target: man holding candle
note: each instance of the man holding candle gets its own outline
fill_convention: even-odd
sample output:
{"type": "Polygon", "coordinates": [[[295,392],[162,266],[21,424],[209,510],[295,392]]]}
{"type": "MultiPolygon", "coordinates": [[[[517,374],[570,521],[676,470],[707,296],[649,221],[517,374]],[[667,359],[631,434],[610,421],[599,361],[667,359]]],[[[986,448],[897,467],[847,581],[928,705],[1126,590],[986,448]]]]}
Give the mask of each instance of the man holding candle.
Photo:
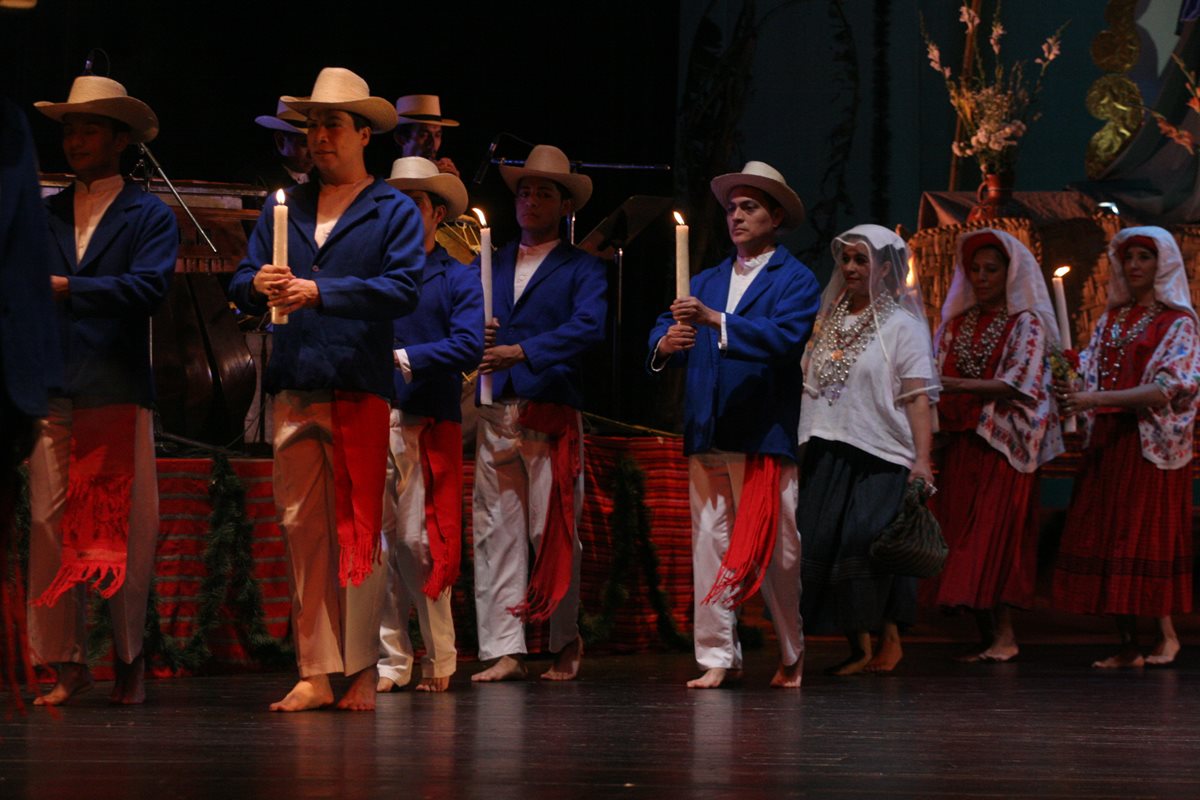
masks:
{"type": "Polygon", "coordinates": [[[606,273],[601,261],[560,240],[563,217],[587,204],[592,188],[590,178],[572,173],[566,155],[555,146],[536,145],[523,167],[501,166],[502,177],[516,196],[516,215],[522,238],[497,252],[493,263],[494,317],[488,321],[481,374],[493,376],[494,405],[480,405],[477,434],[473,525],[476,598],[480,658],[496,662],[471,678],[482,683],[525,678],[524,621],[550,621],[550,649],[557,654],[554,666],[541,676],[552,681],[576,678],[583,650],[578,628],[579,589],[582,548],[577,529],[582,503],[581,355],[604,338],[606,311],[606,273]],[[537,553],[533,569],[528,567],[530,544],[537,553]]]}
{"type": "Polygon", "coordinates": [[[158,492],[153,437],[154,384],[150,358],[149,319],[167,293],[176,262],[178,231],[174,215],[164,203],[122,179],[119,160],[129,144],[152,141],[160,129],[154,112],[113,79],[87,75],[75,79],[66,103],[36,102],[40,112],[62,124],[63,149],[76,181],[47,201],[52,249],[50,288],[54,298],[65,371],[63,391],[49,401],[49,415],[40,422],[30,464],[30,646],[35,662],[57,665],[57,684],[34,704],[59,705],[92,687],[86,650],[87,597],[82,583],[94,580],[109,604],[113,628],[115,682],[110,699],[121,704],[144,702],[143,634],[158,531],[158,492]]]}
{"type": "Polygon", "coordinates": [[[245,311],[262,314],[269,307],[289,316],[288,324],[275,327],[273,353],[264,373],[265,389],[274,396],[274,490],[279,523],[286,540],[300,681],[272,710],[301,711],[328,705],[334,700],[329,674],[342,672],[352,680],[337,708],[372,711],[375,702],[378,631],[387,570],[376,569],[388,438],[389,401],[393,396],[392,319],[416,308],[424,258],[421,215],[412,201],[366,171],[363,152],[373,133],[390,131],[396,124],[395,109],[386,99],[370,96],[366,82],[349,70],[328,67],[319,74],[310,97],[282,97],[288,108],[307,114],[307,135],[317,180],[286,191],[287,264],[271,263],[277,199],[269,200],[248,243],[247,255],[231,282],[228,293],[245,311]]]}
{"type": "Polygon", "coordinates": [[[796,448],[802,381],[799,361],[819,306],[820,289],[812,272],[775,241],[779,229],[794,227],[804,219],[803,204],[778,171],[763,162],[750,161],[742,171],[714,178],[711,188],[724,209],[736,255],[692,278],[689,294],[678,296],[650,334],[649,368],[656,373],[669,365],[687,369],[684,449],[689,458],[689,491],[692,513],[696,659],[706,672],[687,686],[712,689],[741,677],[742,655],[736,632],[736,607],[761,587],[780,643],[781,661],[771,686],[800,687],[804,648],[799,611],[800,542],[795,521],[797,490],[796,448]]]}
{"type": "Polygon", "coordinates": [[[435,240],[438,223],[465,211],[468,191],[457,176],[440,172],[434,163],[416,155],[395,160],[388,183],[410,197],[420,211],[424,232],[425,263],[419,304],[413,313],[393,321],[396,395],[391,410],[391,432],[383,513],[383,532],[388,578],[380,631],[381,651],[377,691],[384,692],[406,685],[412,678],[413,647],[408,634],[409,611],[415,606],[426,651],[418,691],[445,692],[456,668],[457,655],[451,608],[451,590],[460,568],[462,528],[462,432],[460,399],[463,372],[476,368],[483,353],[484,308],[480,277],[473,267],[459,263],[435,240]]]}

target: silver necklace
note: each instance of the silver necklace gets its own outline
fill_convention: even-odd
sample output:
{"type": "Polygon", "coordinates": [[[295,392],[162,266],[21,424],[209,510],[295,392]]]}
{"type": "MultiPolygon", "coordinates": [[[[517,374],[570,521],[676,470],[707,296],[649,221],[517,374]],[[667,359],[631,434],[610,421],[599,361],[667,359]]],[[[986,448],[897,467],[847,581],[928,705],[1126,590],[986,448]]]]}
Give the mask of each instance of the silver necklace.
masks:
{"type": "Polygon", "coordinates": [[[851,369],[859,357],[874,338],[878,330],[898,307],[894,299],[889,294],[881,294],[861,312],[857,320],[847,329],[845,323],[849,306],[849,296],[844,297],[837,303],[818,333],[814,348],[814,359],[816,363],[816,377],[821,394],[831,406],[840,398],[851,369]]]}

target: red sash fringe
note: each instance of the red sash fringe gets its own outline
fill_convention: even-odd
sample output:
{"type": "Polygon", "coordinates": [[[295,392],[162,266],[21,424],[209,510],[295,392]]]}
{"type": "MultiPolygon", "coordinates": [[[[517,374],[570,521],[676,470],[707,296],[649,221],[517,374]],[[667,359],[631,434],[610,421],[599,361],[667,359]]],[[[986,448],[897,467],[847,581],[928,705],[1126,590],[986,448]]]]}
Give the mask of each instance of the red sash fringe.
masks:
{"type": "Polygon", "coordinates": [[[702,603],[714,603],[727,590],[733,590],[723,604],[728,608],[735,608],[751,597],[760,587],[776,543],[780,510],[779,483],[781,470],[778,456],[746,454],[743,487],[729,546],[718,571],[718,576],[702,603]]]}
{"type": "Polygon", "coordinates": [[[569,589],[573,570],[574,544],[574,486],[581,471],[580,442],[577,411],[569,406],[550,403],[528,402],[520,415],[521,426],[547,436],[550,444],[550,459],[553,478],[542,542],[531,574],[525,602],[507,610],[527,622],[540,622],[549,618],[569,589]]]}
{"type": "Polygon", "coordinates": [[[134,447],[137,406],[131,403],[73,410],[67,494],[62,524],[61,565],[54,579],[33,604],[52,607],[64,593],[80,582],[93,581],[102,598],[110,598],[122,587],[125,577],[134,470],[134,447]],[[110,578],[104,588],[99,585],[110,578]]]}
{"type": "Polygon", "coordinates": [[[421,590],[432,599],[436,599],[458,579],[461,563],[462,516],[462,423],[449,420],[439,421],[429,418],[423,426],[419,436],[424,492],[425,517],[432,564],[432,570],[421,590]]]}
{"type": "Polygon", "coordinates": [[[374,565],[381,562],[380,525],[387,459],[390,406],[383,398],[369,393],[335,391],[332,406],[333,460],[336,528],[340,552],[339,565],[339,581],[341,585],[359,585],[370,575],[374,565]]]}

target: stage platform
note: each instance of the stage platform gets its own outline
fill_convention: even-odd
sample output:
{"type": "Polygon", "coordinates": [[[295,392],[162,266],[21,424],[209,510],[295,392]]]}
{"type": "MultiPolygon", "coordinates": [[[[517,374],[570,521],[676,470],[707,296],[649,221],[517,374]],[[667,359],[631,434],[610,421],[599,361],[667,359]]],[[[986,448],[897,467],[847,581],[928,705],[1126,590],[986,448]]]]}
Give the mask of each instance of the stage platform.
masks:
{"type": "Polygon", "coordinates": [[[376,713],[320,711],[289,715],[266,711],[293,682],[289,674],[202,677],[151,682],[145,707],[111,707],[106,683],[52,717],[44,708],[0,722],[0,798],[88,798],[92,800],[194,798],[478,798],[482,799],[647,798],[938,797],[1177,798],[1200,796],[1200,691],[1200,650],[1184,650],[1177,668],[1101,674],[1086,665],[1108,651],[1097,646],[1028,645],[1014,664],[964,666],[949,660],[955,648],[936,644],[912,644],[895,675],[835,679],[820,672],[843,655],[842,643],[810,643],[804,686],[800,691],[771,690],[766,685],[774,666],[769,652],[750,653],[746,680],[740,688],[701,691],[682,686],[695,670],[689,655],[606,656],[586,660],[581,680],[567,684],[526,683],[479,686],[468,681],[478,664],[462,664],[448,694],[395,693],[381,697],[376,713]]]}

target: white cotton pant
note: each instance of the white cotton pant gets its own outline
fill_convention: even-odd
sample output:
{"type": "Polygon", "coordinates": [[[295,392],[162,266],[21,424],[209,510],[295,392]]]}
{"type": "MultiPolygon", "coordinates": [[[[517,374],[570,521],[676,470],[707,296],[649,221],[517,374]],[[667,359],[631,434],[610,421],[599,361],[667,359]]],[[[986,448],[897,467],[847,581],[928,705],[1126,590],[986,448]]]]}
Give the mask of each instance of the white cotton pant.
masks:
{"type": "MultiPolygon", "coordinates": [[[[543,435],[522,428],[518,420],[525,401],[500,402],[479,408],[477,432],[473,508],[474,574],[480,660],[527,653],[523,622],[507,610],[524,601],[528,587],[532,549],[534,554],[540,550],[552,480],[548,443],[543,435]]],[[[574,487],[573,531],[574,555],[570,588],[550,618],[550,651],[557,652],[577,639],[582,551],[578,530],[583,498],[583,474],[582,469],[574,487]]],[[[582,432],[582,417],[576,412],[577,425],[582,432]]],[[[580,464],[583,459],[582,434],[580,438],[580,464]]]]}
{"type": "MultiPolygon", "coordinates": [[[[691,509],[695,605],[694,609],[694,641],[696,661],[704,668],[741,669],[743,662],[741,646],[737,636],[737,613],[718,602],[704,604],[703,600],[713,586],[728,548],[742,491],[745,468],[745,454],[708,452],[689,456],[689,496],[691,509]]],[[[798,493],[797,466],[786,458],[781,464],[778,538],[760,590],[771,616],[780,647],[782,664],[792,665],[804,654],[804,644],[799,606],[801,563],[801,547],[795,516],[798,493]]]]}
{"type": "MultiPolygon", "coordinates": [[[[134,465],[125,581],[109,602],[114,650],[121,661],[131,663],[142,651],[149,592],[154,575],[154,563],[159,524],[157,473],[153,440],[153,415],[150,409],[138,407],[135,414],[134,465]]],[[[61,567],[62,523],[68,488],[73,403],[67,399],[51,399],[48,416],[38,422],[36,441],[29,462],[31,529],[30,533],[29,590],[31,600],[43,594],[61,567]]],[[[34,663],[47,664],[66,662],[87,663],[86,630],[88,604],[85,584],[76,584],[50,608],[30,605],[28,612],[30,647],[34,663]]]]}
{"type": "Polygon", "coordinates": [[[336,530],[331,390],[279,392],[273,401],[274,493],[279,525],[284,535],[292,600],[292,623],[300,677],[305,678],[334,673],[351,675],[376,664],[378,658],[380,618],[387,573],[379,563],[359,586],[339,585],[339,547],[336,530]]]}
{"type": "Polygon", "coordinates": [[[421,465],[420,435],[425,419],[393,408],[390,417],[390,437],[382,523],[384,558],[387,569],[387,589],[381,617],[379,675],[402,687],[411,680],[414,649],[408,633],[408,622],[411,610],[415,606],[426,654],[422,660],[422,677],[449,677],[456,671],[457,655],[451,608],[451,588],[447,587],[435,601],[421,590],[433,567],[426,524],[424,478],[421,465]]]}

